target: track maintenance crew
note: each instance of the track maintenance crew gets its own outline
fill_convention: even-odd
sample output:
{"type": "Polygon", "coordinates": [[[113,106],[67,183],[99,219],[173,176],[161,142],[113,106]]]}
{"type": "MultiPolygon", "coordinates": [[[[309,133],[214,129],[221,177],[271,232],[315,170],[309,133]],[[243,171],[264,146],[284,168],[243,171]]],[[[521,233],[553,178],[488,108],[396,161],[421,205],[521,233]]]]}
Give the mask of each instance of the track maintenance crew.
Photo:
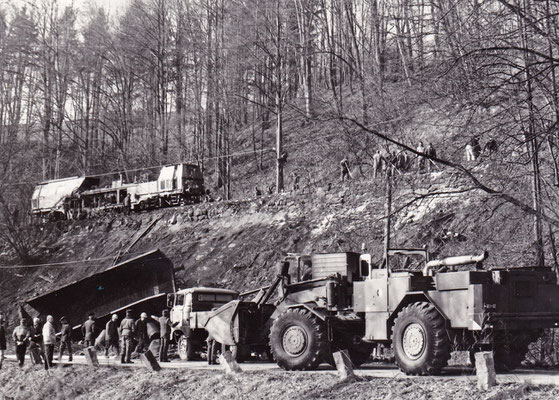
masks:
{"type": "Polygon", "coordinates": [[[82,331],[84,338],[84,343],[86,347],[94,346],[95,342],[95,322],[94,315],[95,314],[91,313],[88,316],[88,320],[83,323],[82,327],[82,331]]]}
{"type": "Polygon", "coordinates": [[[149,342],[147,327],[147,313],[142,312],[140,318],[136,321],[135,325],[135,329],[137,344],[135,351],[137,353],[143,353],[148,348],[149,342]]]}
{"type": "Polygon", "coordinates": [[[115,314],[113,314],[110,321],[108,321],[105,327],[105,356],[108,357],[109,355],[109,350],[112,348],[115,352],[117,356],[120,355],[119,342],[119,337],[118,328],[119,330],[118,321],[118,316],[115,314]]]}
{"type": "Polygon", "coordinates": [[[42,329],[43,342],[45,347],[46,359],[49,367],[53,367],[53,361],[54,351],[56,343],[56,332],[53,324],[54,320],[53,316],[49,315],[47,317],[47,321],[42,329]]]}
{"type": "MultiPolygon", "coordinates": [[[[39,356],[42,360],[44,365],[45,370],[48,370],[48,362],[44,351],[43,340],[42,328],[41,323],[39,318],[33,318],[33,326],[31,329],[31,340],[29,349],[30,353],[38,351],[39,352],[39,356]]],[[[31,355],[32,362],[34,362],[33,354],[31,355]]]]}
{"type": "Polygon", "coordinates": [[[134,336],[135,325],[132,316],[132,310],[126,310],[126,316],[121,322],[119,330],[122,342],[121,351],[121,363],[132,363],[131,359],[132,347],[132,340],[134,336]]]}
{"type": "Polygon", "coordinates": [[[25,355],[28,343],[31,337],[31,333],[28,327],[25,325],[26,321],[22,318],[19,325],[14,329],[12,336],[15,342],[16,346],[16,353],[17,359],[19,363],[19,367],[23,367],[25,358],[25,355]]]}
{"type": "Polygon", "coordinates": [[[169,310],[163,310],[162,315],[159,319],[160,327],[160,338],[159,361],[162,362],[169,362],[168,355],[168,348],[170,337],[171,329],[171,325],[169,317],[169,310]]]}
{"type": "Polygon", "coordinates": [[[61,325],[61,330],[60,334],[61,336],[61,340],[59,348],[59,354],[58,361],[61,362],[63,355],[65,349],[67,349],[69,354],[68,359],[69,362],[72,362],[73,358],[73,355],[71,341],[71,334],[72,330],[70,325],[65,316],[60,318],[61,325]]]}

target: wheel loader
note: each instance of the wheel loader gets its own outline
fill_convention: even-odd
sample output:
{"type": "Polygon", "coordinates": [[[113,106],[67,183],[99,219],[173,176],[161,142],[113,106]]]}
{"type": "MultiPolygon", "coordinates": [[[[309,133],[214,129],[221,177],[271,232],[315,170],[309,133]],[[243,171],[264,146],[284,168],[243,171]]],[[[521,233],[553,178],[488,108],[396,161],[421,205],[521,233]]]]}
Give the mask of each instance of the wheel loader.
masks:
{"type": "Polygon", "coordinates": [[[430,260],[426,249],[390,249],[379,263],[375,263],[371,255],[352,252],[308,255],[291,254],[278,263],[277,276],[270,286],[242,294],[241,298],[228,303],[211,313],[205,326],[213,340],[228,346],[236,346],[246,354],[257,349],[268,351],[279,366],[287,370],[310,370],[324,362],[333,364],[333,352],[343,349],[348,352],[355,367],[367,362],[376,344],[391,345],[397,365],[404,373],[412,375],[433,375],[442,372],[454,350],[493,350],[497,368],[509,370],[518,367],[528,351],[528,345],[539,337],[544,329],[559,327],[559,289],[556,272],[549,268],[501,268],[485,269],[482,265],[488,254],[450,257],[440,260],[430,260]]]}

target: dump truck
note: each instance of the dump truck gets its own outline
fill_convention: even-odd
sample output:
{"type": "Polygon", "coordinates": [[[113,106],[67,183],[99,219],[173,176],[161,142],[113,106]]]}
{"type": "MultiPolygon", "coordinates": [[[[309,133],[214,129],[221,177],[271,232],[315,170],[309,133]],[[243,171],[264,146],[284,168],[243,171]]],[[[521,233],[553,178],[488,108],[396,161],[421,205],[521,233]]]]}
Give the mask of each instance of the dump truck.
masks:
{"type": "Polygon", "coordinates": [[[237,291],[218,288],[197,287],[180,290],[167,295],[167,305],[171,310],[170,317],[172,328],[172,337],[177,344],[178,353],[181,359],[189,361],[198,357],[201,352],[205,352],[208,333],[204,328],[211,311],[233,300],[238,298],[239,293],[237,291]]]}
{"type": "Polygon", "coordinates": [[[519,366],[528,351],[528,345],[539,337],[544,329],[559,327],[559,288],[556,272],[549,268],[484,268],[483,263],[488,256],[486,252],[478,255],[451,257],[440,260],[430,260],[427,249],[392,249],[387,251],[380,262],[375,263],[371,254],[361,254],[353,252],[305,255],[292,254],[278,263],[277,276],[272,285],[247,293],[250,297],[241,298],[224,305],[209,316],[205,327],[214,340],[227,346],[266,346],[279,366],[287,370],[311,370],[324,362],[333,364],[333,352],[346,349],[355,367],[368,360],[374,347],[380,344],[392,347],[396,363],[403,372],[412,375],[432,375],[440,373],[447,364],[452,350],[493,350],[497,368],[510,370],[519,366]]]}

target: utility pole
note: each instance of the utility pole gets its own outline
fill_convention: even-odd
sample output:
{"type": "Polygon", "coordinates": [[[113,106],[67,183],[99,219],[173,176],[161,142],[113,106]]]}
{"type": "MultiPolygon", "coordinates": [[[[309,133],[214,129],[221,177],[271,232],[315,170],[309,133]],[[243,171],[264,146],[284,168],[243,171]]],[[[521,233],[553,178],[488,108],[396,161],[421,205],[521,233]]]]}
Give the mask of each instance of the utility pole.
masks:
{"type": "Polygon", "coordinates": [[[385,212],[384,240],[384,256],[387,270],[389,269],[388,262],[388,251],[390,247],[390,240],[391,220],[392,198],[392,177],[387,174],[386,181],[386,189],[385,212]]]}
{"type": "Polygon", "coordinates": [[[276,47],[276,86],[275,95],[277,119],[276,132],[276,163],[277,167],[276,180],[276,192],[281,193],[284,188],[284,182],[283,169],[284,161],[282,156],[283,150],[283,135],[282,112],[282,71],[281,48],[281,39],[282,31],[280,13],[280,6],[281,0],[277,0],[276,5],[276,20],[277,28],[276,32],[277,36],[276,47]]]}

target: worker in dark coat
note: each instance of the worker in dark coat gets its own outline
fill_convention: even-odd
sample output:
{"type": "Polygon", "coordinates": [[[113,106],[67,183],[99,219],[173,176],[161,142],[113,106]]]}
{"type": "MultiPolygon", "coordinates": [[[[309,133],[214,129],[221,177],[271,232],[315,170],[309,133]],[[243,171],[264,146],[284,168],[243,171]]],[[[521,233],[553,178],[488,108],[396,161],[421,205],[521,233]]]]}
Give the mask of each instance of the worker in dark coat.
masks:
{"type": "Polygon", "coordinates": [[[4,314],[0,312],[0,370],[2,367],[4,357],[4,353],[7,347],[5,325],[4,327],[5,321],[4,314]]]}
{"type": "Polygon", "coordinates": [[[64,315],[60,320],[61,324],[61,329],[60,333],[61,339],[59,350],[59,354],[58,361],[61,362],[63,355],[65,349],[67,349],[69,354],[68,361],[72,363],[73,355],[71,341],[71,336],[72,328],[64,315]]]}
{"type": "Polygon", "coordinates": [[[31,333],[29,329],[26,325],[25,319],[21,319],[20,325],[15,328],[13,332],[12,336],[15,342],[16,348],[16,354],[18,362],[20,367],[23,367],[24,363],[27,346],[31,337],[31,333]]]}
{"type": "Polygon", "coordinates": [[[137,345],[135,351],[137,353],[144,353],[149,345],[149,341],[147,327],[147,313],[142,312],[140,318],[136,321],[135,326],[135,330],[137,345]]]}
{"type": "Polygon", "coordinates": [[[350,169],[349,162],[346,157],[340,161],[340,178],[342,182],[344,181],[346,177],[350,179],[352,179],[352,175],[350,169]]]}
{"type": "Polygon", "coordinates": [[[126,310],[126,316],[121,322],[119,330],[122,343],[121,354],[121,363],[132,363],[131,359],[132,347],[132,342],[134,335],[135,328],[135,324],[132,315],[132,310],[126,310]]]}
{"type": "Polygon", "coordinates": [[[48,370],[48,362],[45,353],[44,349],[43,342],[42,326],[39,318],[33,318],[33,326],[31,329],[31,340],[29,350],[32,351],[39,351],[39,356],[43,361],[45,370],[48,370]]]}
{"type": "Polygon", "coordinates": [[[105,330],[105,356],[108,357],[109,355],[109,351],[112,347],[117,356],[120,355],[119,342],[119,335],[118,331],[119,329],[118,320],[118,316],[115,314],[113,314],[111,320],[106,323],[105,330]]]}
{"type": "Polygon", "coordinates": [[[88,316],[88,320],[83,323],[82,327],[82,331],[84,338],[84,343],[86,347],[94,346],[95,342],[95,322],[94,315],[95,314],[91,313],[88,316]]]}
{"type": "Polygon", "coordinates": [[[171,323],[169,317],[169,310],[163,310],[162,315],[159,319],[160,327],[160,338],[159,361],[162,362],[169,362],[168,357],[168,347],[170,338],[171,328],[171,323]]]}

